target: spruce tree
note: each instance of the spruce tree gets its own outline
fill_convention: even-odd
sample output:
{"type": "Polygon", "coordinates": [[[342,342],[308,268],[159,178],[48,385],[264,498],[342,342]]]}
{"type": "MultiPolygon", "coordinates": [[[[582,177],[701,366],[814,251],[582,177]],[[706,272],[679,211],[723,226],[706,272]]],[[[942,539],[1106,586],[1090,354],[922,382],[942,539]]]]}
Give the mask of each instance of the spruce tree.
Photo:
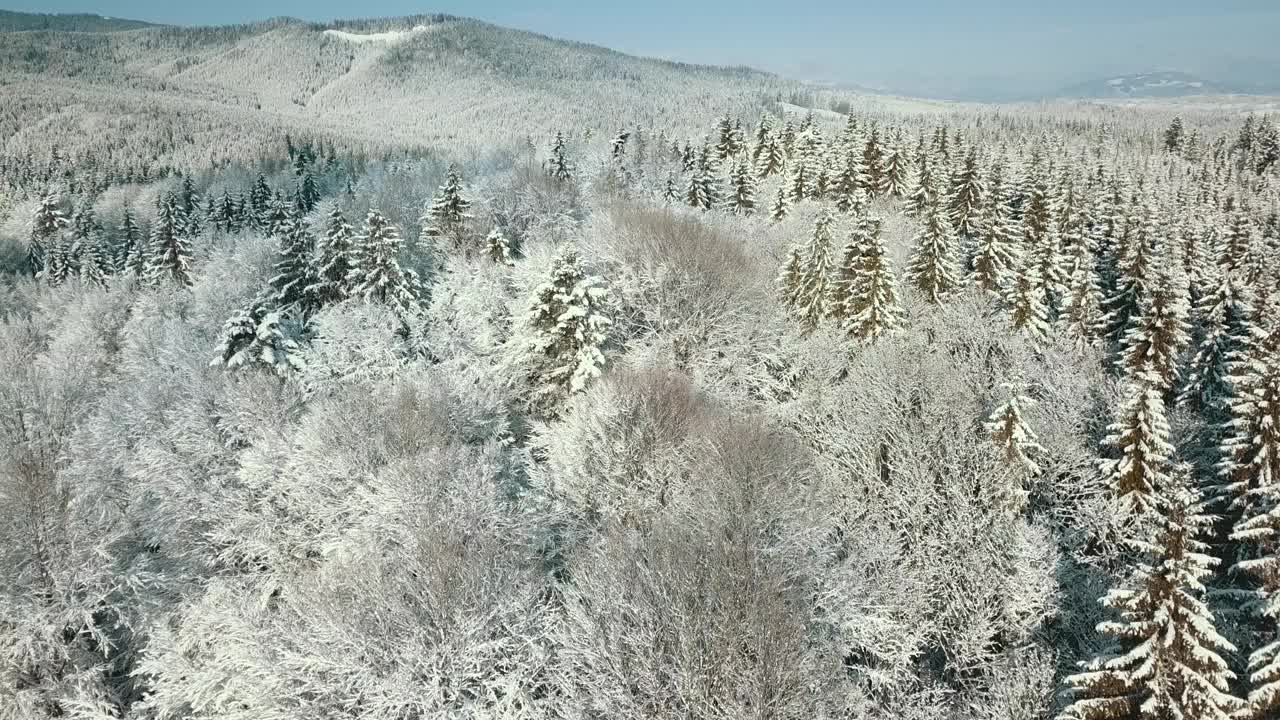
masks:
{"type": "Polygon", "coordinates": [[[801,204],[810,196],[810,189],[809,170],[802,160],[796,164],[793,172],[788,182],[788,199],[793,204],[801,204]]]}
{"type": "Polygon", "coordinates": [[[858,253],[846,253],[846,258],[855,263],[852,267],[841,266],[841,274],[850,277],[842,306],[839,311],[844,331],[859,341],[873,343],[903,326],[905,316],[898,298],[896,279],[880,235],[880,222],[872,219],[867,225],[865,233],[858,240],[858,253]]]}
{"type": "Polygon", "coordinates": [[[1143,370],[1128,380],[1123,401],[1102,444],[1118,452],[1118,457],[1101,461],[1101,467],[1124,519],[1145,518],[1152,512],[1158,491],[1167,486],[1174,448],[1170,443],[1170,432],[1159,378],[1152,372],[1143,370]]]}
{"type": "Polygon", "coordinates": [[[1103,309],[1103,295],[1099,280],[1096,255],[1091,242],[1081,242],[1076,248],[1071,264],[1073,268],[1070,275],[1062,309],[1058,319],[1060,329],[1076,350],[1081,352],[1099,345],[1105,328],[1105,315],[1103,309]]]}
{"type": "Polygon", "coordinates": [[[771,135],[768,140],[765,148],[760,154],[755,167],[757,175],[762,179],[781,173],[785,165],[785,157],[784,150],[778,138],[771,135]]]}
{"type": "Polygon", "coordinates": [[[45,256],[53,245],[57,244],[64,229],[69,226],[70,222],[58,207],[55,194],[49,193],[43,196],[33,216],[32,229],[27,256],[27,264],[33,276],[40,276],[45,266],[45,256]]]}
{"type": "Polygon", "coordinates": [[[146,251],[140,230],[135,221],[131,207],[126,206],[124,210],[122,220],[117,232],[119,237],[117,261],[117,270],[121,273],[130,273],[139,278],[145,266],[146,251]]]}
{"type": "Polygon", "coordinates": [[[1236,649],[1216,631],[1214,616],[1204,601],[1204,580],[1218,561],[1208,555],[1203,538],[1213,524],[1188,478],[1189,468],[1181,467],[1167,482],[1153,508],[1150,532],[1142,527],[1130,543],[1143,557],[1127,586],[1110,591],[1101,602],[1120,616],[1118,621],[1101,622],[1097,631],[1115,641],[1112,651],[1083,665],[1083,671],[1065,679],[1072,695],[1071,705],[1059,716],[1063,720],[1127,720],[1135,718],[1202,720],[1231,720],[1244,704],[1229,691],[1234,677],[1222,655],[1236,649]]]}
{"type": "Polygon", "coordinates": [[[279,312],[296,314],[299,319],[304,320],[312,313],[308,298],[316,292],[311,287],[319,282],[314,275],[313,254],[315,247],[315,240],[308,229],[305,220],[298,214],[303,208],[298,207],[288,223],[283,228],[283,234],[275,238],[278,244],[278,256],[273,268],[273,274],[268,282],[272,292],[272,304],[279,312]]]}
{"type": "MultiPolygon", "coordinates": [[[[1025,395],[1023,384],[1016,382],[1003,384],[1006,400],[991,413],[984,426],[1004,463],[1016,468],[1027,477],[1038,475],[1041,471],[1033,457],[1047,452],[1038,442],[1038,436],[1023,417],[1023,407],[1031,405],[1032,400],[1025,395]]],[[[1023,485],[1019,484],[1005,492],[1006,503],[1013,512],[1019,513],[1025,508],[1028,494],[1023,485]]]]}
{"type": "Polygon", "coordinates": [[[844,162],[840,171],[835,178],[833,193],[837,209],[845,213],[851,213],[865,205],[866,195],[863,189],[866,183],[859,153],[851,150],[844,153],[844,162]],[[858,198],[863,200],[860,204],[858,198]]]}
{"type": "Polygon", "coordinates": [[[975,251],[971,260],[970,282],[978,288],[988,292],[999,293],[1007,286],[1022,263],[1022,258],[1018,230],[1004,203],[993,203],[994,216],[982,225],[975,251]]]}
{"type": "Polygon", "coordinates": [[[1161,392],[1169,393],[1178,381],[1181,355],[1189,343],[1185,283],[1177,267],[1168,267],[1160,276],[1141,301],[1140,312],[1122,338],[1120,371],[1130,374],[1147,373],[1154,378],[1161,392]]]}
{"type": "Polygon", "coordinates": [[[873,126],[867,137],[863,152],[863,165],[866,183],[863,189],[870,196],[876,196],[884,185],[884,152],[881,146],[878,127],[873,126]]]}
{"type": "Polygon", "coordinates": [[[830,276],[834,263],[833,232],[836,218],[825,208],[817,218],[813,232],[805,251],[794,291],[794,312],[806,333],[812,331],[827,314],[827,302],[830,289],[830,276]]]}
{"type": "Polygon", "coordinates": [[[511,246],[510,241],[499,227],[495,226],[486,237],[485,244],[485,254],[492,263],[507,266],[513,265],[511,246]]]}
{"type": "Polygon", "coordinates": [[[1036,266],[1025,262],[1014,274],[1004,297],[1009,308],[1012,329],[1036,343],[1046,341],[1050,331],[1047,304],[1042,285],[1039,281],[1036,266]]]}
{"type": "Polygon", "coordinates": [[[889,151],[884,163],[884,169],[879,190],[880,195],[896,199],[900,199],[906,196],[908,190],[909,166],[905,153],[899,147],[893,147],[889,151]]]}
{"type": "Polygon", "coordinates": [[[105,286],[113,268],[108,250],[104,241],[102,227],[97,223],[91,206],[86,206],[77,212],[73,220],[72,233],[72,254],[75,259],[74,265],[82,280],[100,286],[105,286]]]}
{"type": "Polygon", "coordinates": [[[408,311],[418,302],[415,278],[400,266],[398,257],[403,241],[397,228],[392,224],[376,209],[370,209],[363,228],[357,239],[358,261],[348,274],[348,284],[351,296],[361,298],[367,301],[387,304],[401,311],[408,311]]]}
{"type": "Polygon", "coordinates": [[[423,216],[423,237],[434,239],[444,238],[450,240],[454,249],[462,249],[466,247],[467,240],[465,226],[471,216],[468,212],[472,203],[462,195],[462,181],[458,168],[451,165],[447,172],[445,182],[440,187],[431,205],[423,216]]]}
{"type": "Polygon", "coordinates": [[[775,200],[770,209],[770,218],[776,223],[783,221],[790,212],[790,205],[784,188],[779,187],[775,200]]]}
{"type": "Polygon", "coordinates": [[[755,179],[749,169],[745,159],[742,159],[735,165],[733,173],[733,196],[730,202],[731,209],[735,214],[744,215],[752,214],[755,210],[756,205],[755,192],[755,179]]]}
{"type": "Polygon", "coordinates": [[[554,416],[565,399],[586,389],[600,374],[605,363],[603,352],[611,320],[605,312],[607,295],[598,278],[588,275],[576,250],[568,249],[554,260],[549,280],[537,289],[526,316],[529,336],[526,348],[531,360],[530,382],[533,388],[533,405],[545,415],[554,416]]]}
{"type": "Polygon", "coordinates": [[[1194,311],[1199,337],[1194,354],[1189,364],[1185,382],[1179,394],[1178,401],[1180,405],[1188,405],[1204,410],[1215,410],[1230,393],[1229,374],[1229,361],[1246,343],[1252,313],[1247,293],[1231,273],[1222,268],[1214,268],[1208,272],[1212,291],[1205,295],[1194,311]]]}
{"type": "Polygon", "coordinates": [[[562,132],[557,131],[554,137],[550,154],[547,164],[547,173],[553,178],[561,182],[568,182],[572,180],[572,168],[567,156],[567,141],[562,132]]]}
{"type": "Polygon", "coordinates": [[[979,237],[982,231],[986,189],[979,168],[976,148],[970,148],[963,165],[953,181],[948,201],[950,219],[958,234],[963,238],[973,239],[979,237]]]}
{"type": "Polygon", "coordinates": [[[346,219],[336,202],[329,214],[323,235],[317,238],[308,276],[314,280],[305,289],[305,303],[314,310],[336,303],[348,297],[351,291],[350,276],[357,263],[357,258],[354,231],[346,219]]]}
{"type": "Polygon", "coordinates": [[[940,200],[931,160],[927,156],[921,158],[918,163],[914,182],[908,193],[907,203],[904,208],[904,213],[910,217],[921,219],[927,215],[929,208],[940,200]]]}
{"type": "Polygon", "coordinates": [[[169,279],[183,286],[190,286],[194,283],[190,268],[191,257],[181,221],[177,198],[170,192],[160,200],[152,226],[151,237],[148,249],[150,253],[144,269],[144,279],[150,286],[156,286],[169,279]]]}
{"type": "Polygon", "coordinates": [[[939,203],[934,202],[927,210],[921,231],[915,238],[908,266],[908,277],[913,286],[919,290],[930,304],[940,304],[944,297],[954,290],[959,284],[955,255],[955,240],[950,224],[939,203]]]}

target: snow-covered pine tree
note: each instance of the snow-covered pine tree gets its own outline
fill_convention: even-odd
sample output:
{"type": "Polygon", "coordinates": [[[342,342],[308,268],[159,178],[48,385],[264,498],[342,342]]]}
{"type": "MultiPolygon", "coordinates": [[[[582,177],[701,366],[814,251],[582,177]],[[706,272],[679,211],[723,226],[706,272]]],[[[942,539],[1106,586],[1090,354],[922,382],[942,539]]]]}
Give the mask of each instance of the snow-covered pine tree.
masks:
{"type": "Polygon", "coordinates": [[[861,197],[865,199],[866,195],[863,189],[866,183],[863,170],[860,152],[850,148],[844,154],[844,162],[835,179],[832,191],[837,209],[841,212],[852,213],[858,208],[857,198],[861,197]]]}
{"type": "Polygon", "coordinates": [[[422,235],[433,240],[447,239],[455,250],[466,249],[468,244],[466,224],[470,217],[471,201],[463,197],[461,175],[456,165],[451,165],[447,171],[445,181],[440,187],[432,203],[424,213],[422,235]]]}
{"type": "Polygon", "coordinates": [[[680,198],[680,194],[676,178],[674,173],[668,175],[662,194],[662,200],[669,204],[677,202],[680,198]]]}
{"type": "Polygon", "coordinates": [[[102,227],[96,222],[92,206],[85,206],[78,210],[73,220],[72,233],[72,254],[75,259],[74,264],[82,280],[100,286],[105,286],[113,268],[103,235],[102,227]]]}
{"type": "Polygon", "coordinates": [[[1130,377],[1126,385],[1123,402],[1117,410],[1114,421],[1108,428],[1108,434],[1102,444],[1116,451],[1119,457],[1102,460],[1100,466],[1118,506],[1121,518],[1126,520],[1146,518],[1153,512],[1157,493],[1169,486],[1169,477],[1174,449],[1170,442],[1170,431],[1159,378],[1153,373],[1144,370],[1130,377]]]}
{"type": "Polygon", "coordinates": [[[547,162],[547,173],[553,178],[561,182],[569,182],[573,179],[572,167],[567,156],[567,141],[562,131],[557,131],[554,136],[549,158],[547,162]]]}
{"type": "Polygon", "coordinates": [[[1229,361],[1245,344],[1251,323],[1252,312],[1248,292],[1239,287],[1234,275],[1223,267],[1208,268],[1206,280],[1212,290],[1202,298],[1193,313],[1199,334],[1194,355],[1188,365],[1185,381],[1178,397],[1178,403],[1206,410],[1219,408],[1220,401],[1230,395],[1229,361]]]}
{"type": "Polygon", "coordinates": [[[1077,244],[1070,264],[1073,268],[1070,275],[1062,309],[1058,319],[1059,329],[1078,352],[1100,345],[1105,327],[1105,315],[1103,309],[1103,294],[1100,284],[1097,258],[1092,240],[1086,237],[1077,244]]]}
{"type": "Polygon", "coordinates": [[[72,251],[72,241],[64,231],[46,240],[42,255],[43,267],[39,276],[50,286],[59,286],[78,273],[74,265],[74,257],[72,251]]]}
{"type": "Polygon", "coordinates": [[[909,164],[906,153],[900,147],[901,140],[899,137],[899,143],[890,149],[884,161],[884,168],[879,193],[882,196],[896,199],[900,199],[906,196],[908,190],[909,174],[909,164]]]}
{"type": "Polygon", "coordinates": [[[532,367],[529,379],[533,390],[533,406],[542,414],[553,417],[568,396],[584,391],[599,376],[605,363],[604,350],[611,321],[605,311],[607,293],[599,278],[588,274],[576,249],[567,249],[554,259],[549,280],[536,290],[526,316],[527,331],[526,350],[530,356],[532,367]]]}
{"type": "Polygon", "coordinates": [[[1179,380],[1179,366],[1182,353],[1189,343],[1187,316],[1186,284],[1176,263],[1167,263],[1140,303],[1140,312],[1122,338],[1119,368],[1122,373],[1133,376],[1144,374],[1154,378],[1161,393],[1169,393],[1179,380]]]}
{"type": "Polygon", "coordinates": [[[119,273],[130,273],[139,278],[144,268],[147,255],[141,232],[136,223],[131,206],[125,206],[121,222],[117,230],[118,242],[116,260],[116,268],[119,273]]]}
{"type": "Polygon", "coordinates": [[[755,190],[755,179],[748,166],[746,160],[742,159],[735,165],[733,173],[733,196],[730,202],[730,207],[735,214],[744,215],[752,214],[755,210],[756,205],[755,190]]]}
{"type": "Polygon", "coordinates": [[[513,265],[511,242],[503,232],[501,228],[496,225],[485,238],[485,254],[488,259],[495,264],[507,266],[513,265]]]}
{"type": "Polygon", "coordinates": [[[948,199],[948,209],[951,222],[962,241],[968,243],[981,236],[983,229],[983,216],[986,204],[986,189],[978,163],[977,148],[971,146],[959,171],[953,179],[948,199]]]}
{"type": "Polygon", "coordinates": [[[399,253],[403,241],[397,228],[392,224],[376,209],[370,209],[363,228],[356,241],[358,262],[348,274],[348,284],[351,296],[361,298],[365,301],[385,303],[402,312],[410,310],[419,300],[414,277],[399,266],[399,253]]]}
{"type": "Polygon", "coordinates": [[[273,308],[279,313],[296,314],[298,318],[305,321],[314,308],[310,307],[308,299],[315,291],[311,288],[318,283],[313,258],[316,243],[303,217],[297,214],[303,209],[299,205],[288,223],[284,224],[284,234],[275,238],[278,244],[278,256],[273,268],[273,273],[268,282],[272,292],[271,301],[273,308]]]}
{"type": "Polygon", "coordinates": [[[40,276],[45,266],[45,256],[51,246],[59,242],[62,231],[70,225],[70,221],[59,208],[57,195],[47,192],[41,199],[32,217],[32,230],[29,242],[27,257],[27,264],[33,276],[40,276]]]}
{"type": "Polygon", "coordinates": [[[1280,710],[1280,323],[1273,319],[1268,331],[1252,325],[1244,347],[1235,354],[1231,366],[1228,433],[1221,446],[1222,458],[1219,470],[1224,483],[1221,490],[1235,523],[1230,538],[1242,546],[1234,568],[1253,584],[1254,599],[1244,607],[1254,615],[1258,624],[1257,645],[1251,649],[1248,664],[1248,710],[1241,715],[1250,719],[1274,717],[1280,710]]]}
{"type": "Polygon", "coordinates": [[[250,189],[248,197],[249,203],[249,219],[252,226],[262,230],[269,227],[267,218],[270,211],[273,194],[270,189],[263,174],[259,174],[250,189]]]}
{"type": "Polygon", "coordinates": [[[810,196],[810,186],[809,169],[802,160],[795,163],[791,176],[787,181],[788,193],[788,200],[793,204],[800,205],[810,196]]]}
{"type": "Polygon", "coordinates": [[[736,155],[737,146],[733,118],[727,114],[718,120],[716,135],[715,155],[718,160],[724,161],[736,155]]]}
{"type": "Polygon", "coordinates": [[[874,218],[865,223],[866,231],[859,239],[859,251],[856,258],[856,266],[849,281],[843,306],[838,313],[842,318],[842,330],[859,341],[873,343],[903,326],[906,317],[898,297],[897,282],[880,233],[880,222],[874,218]]]}
{"type": "Polygon", "coordinates": [[[996,201],[989,204],[991,214],[981,226],[977,244],[971,262],[970,282],[977,287],[988,292],[999,293],[1008,286],[1015,272],[1023,264],[1018,226],[1013,220],[1006,204],[996,201]]]}
{"type": "Polygon", "coordinates": [[[1189,479],[1190,469],[1181,465],[1162,486],[1159,500],[1152,508],[1152,523],[1130,542],[1144,558],[1125,587],[1110,591],[1101,602],[1119,615],[1120,620],[1100,623],[1097,631],[1115,641],[1112,651],[1084,664],[1081,672],[1066,679],[1072,702],[1060,716],[1060,720],[1112,720],[1181,718],[1187,720],[1232,720],[1244,704],[1229,689],[1234,676],[1223,656],[1236,649],[1217,632],[1214,615],[1204,601],[1204,580],[1218,561],[1208,555],[1203,538],[1210,530],[1214,519],[1204,514],[1202,504],[1189,479]]]}
{"type": "MultiPolygon", "coordinates": [[[[1019,381],[1002,384],[1007,399],[987,417],[984,427],[1004,462],[1029,477],[1038,475],[1041,470],[1033,457],[1047,452],[1039,443],[1037,435],[1023,416],[1023,408],[1031,405],[1033,401],[1025,393],[1025,385],[1019,381]]],[[[1009,488],[1005,495],[1009,508],[1015,513],[1020,513],[1026,506],[1028,492],[1020,482],[1016,487],[1009,488]]]]}
{"type": "Polygon", "coordinates": [[[158,203],[157,214],[152,224],[151,237],[148,247],[149,252],[143,276],[148,285],[156,286],[165,281],[173,281],[188,287],[194,283],[190,265],[192,260],[188,245],[188,239],[184,236],[179,214],[177,198],[172,193],[168,193],[158,203]]]}
{"type": "Polygon", "coordinates": [[[1022,214],[1023,242],[1028,259],[1036,265],[1036,272],[1052,316],[1056,317],[1056,309],[1061,305],[1061,298],[1065,295],[1066,283],[1065,259],[1062,250],[1062,240],[1052,216],[1052,202],[1046,182],[1037,178],[1033,183],[1022,214]]]}
{"type": "Polygon", "coordinates": [[[873,125],[867,136],[863,151],[862,163],[865,181],[863,189],[869,196],[876,197],[884,184],[884,152],[881,145],[878,126],[873,125]]]}
{"type": "Polygon", "coordinates": [[[762,180],[782,172],[785,165],[785,155],[783,146],[775,135],[771,135],[768,140],[756,163],[755,171],[762,180]]]}
{"type": "Polygon", "coordinates": [[[805,332],[813,331],[827,313],[827,302],[830,291],[830,277],[834,262],[833,234],[836,216],[824,208],[819,214],[812,234],[804,253],[794,295],[794,312],[805,332]]]}
{"type": "Polygon", "coordinates": [[[339,205],[335,203],[329,213],[323,234],[317,237],[308,276],[312,280],[305,289],[305,303],[314,311],[348,298],[351,290],[350,277],[358,259],[354,231],[346,219],[339,205]]]}
{"type": "Polygon", "coordinates": [[[1023,261],[1012,276],[1009,286],[1005,291],[1005,302],[1009,309],[1012,329],[1035,343],[1041,343],[1047,339],[1051,329],[1048,317],[1048,309],[1043,287],[1039,280],[1036,265],[1023,261]]]}
{"type": "Polygon", "coordinates": [[[930,207],[940,201],[937,184],[933,171],[932,160],[926,156],[922,156],[917,164],[913,183],[908,193],[907,201],[904,207],[904,212],[907,216],[923,220],[928,213],[930,207]]]}
{"type": "Polygon", "coordinates": [[[771,205],[769,214],[772,221],[776,223],[782,222],[790,212],[790,205],[784,188],[779,186],[774,203],[771,205]]]}
{"type": "Polygon", "coordinates": [[[1140,314],[1143,300],[1147,295],[1155,275],[1155,259],[1156,245],[1159,232],[1155,215],[1148,205],[1144,204],[1136,220],[1136,225],[1128,236],[1119,238],[1121,244],[1115,253],[1115,292],[1107,297],[1105,304],[1107,335],[1118,344],[1140,314]]]}
{"type": "Polygon", "coordinates": [[[959,285],[955,254],[955,238],[949,222],[939,202],[934,202],[927,208],[922,228],[915,238],[907,270],[909,280],[924,296],[929,303],[938,304],[959,285]]]}

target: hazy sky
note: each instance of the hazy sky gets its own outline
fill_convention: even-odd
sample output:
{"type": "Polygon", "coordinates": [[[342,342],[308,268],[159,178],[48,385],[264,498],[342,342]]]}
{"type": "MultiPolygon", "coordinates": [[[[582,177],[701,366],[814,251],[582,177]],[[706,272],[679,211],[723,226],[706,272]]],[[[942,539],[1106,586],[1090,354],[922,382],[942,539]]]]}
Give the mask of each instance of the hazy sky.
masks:
{"type": "Polygon", "coordinates": [[[902,0],[740,1],[716,0],[566,0],[531,3],[502,0],[421,3],[404,0],[222,0],[187,2],[183,0],[0,0],[7,9],[49,12],[90,12],[166,23],[221,24],[285,15],[316,20],[439,12],[475,17],[496,23],[603,45],[628,52],[696,62],[752,65],[802,79],[854,83],[909,92],[964,95],[1002,89],[1011,93],[1044,91],[1101,75],[1156,69],[1179,69],[1230,82],[1280,82],[1280,0],[902,0]]]}

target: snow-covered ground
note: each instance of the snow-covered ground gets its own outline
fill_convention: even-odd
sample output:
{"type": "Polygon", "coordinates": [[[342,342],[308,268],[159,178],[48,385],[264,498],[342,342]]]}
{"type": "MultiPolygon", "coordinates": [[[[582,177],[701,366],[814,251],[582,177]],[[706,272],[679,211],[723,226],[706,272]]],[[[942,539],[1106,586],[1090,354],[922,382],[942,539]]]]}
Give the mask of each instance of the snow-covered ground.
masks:
{"type": "Polygon", "coordinates": [[[418,25],[410,30],[402,31],[391,31],[379,33],[360,34],[331,29],[323,31],[328,35],[350,42],[359,44],[368,43],[394,43],[402,41],[417,34],[424,33],[429,29],[424,25],[418,25]]]}

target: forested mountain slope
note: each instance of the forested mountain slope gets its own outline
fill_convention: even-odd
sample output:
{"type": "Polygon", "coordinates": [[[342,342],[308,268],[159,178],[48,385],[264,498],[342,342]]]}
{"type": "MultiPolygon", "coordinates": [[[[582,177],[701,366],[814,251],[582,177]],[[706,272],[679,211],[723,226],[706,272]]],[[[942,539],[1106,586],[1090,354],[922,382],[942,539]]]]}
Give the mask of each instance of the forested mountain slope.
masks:
{"type": "Polygon", "coordinates": [[[704,109],[703,123],[720,112],[756,113],[764,100],[794,87],[793,83],[753,70],[686,65],[630,56],[586,44],[567,42],[458,17],[423,16],[319,25],[280,18],[250,25],[205,28],[149,27],[125,32],[83,33],[54,28],[11,33],[0,46],[0,83],[7,100],[0,126],[0,144],[40,151],[54,145],[71,154],[103,149],[101,127],[131,122],[130,141],[155,143],[157,156],[178,166],[255,156],[279,128],[302,128],[375,153],[447,143],[478,148],[512,140],[532,127],[583,126],[612,130],[624,121],[657,126],[688,124],[704,109]],[[236,129],[217,139],[184,137],[211,132],[204,119],[236,129]]]}

